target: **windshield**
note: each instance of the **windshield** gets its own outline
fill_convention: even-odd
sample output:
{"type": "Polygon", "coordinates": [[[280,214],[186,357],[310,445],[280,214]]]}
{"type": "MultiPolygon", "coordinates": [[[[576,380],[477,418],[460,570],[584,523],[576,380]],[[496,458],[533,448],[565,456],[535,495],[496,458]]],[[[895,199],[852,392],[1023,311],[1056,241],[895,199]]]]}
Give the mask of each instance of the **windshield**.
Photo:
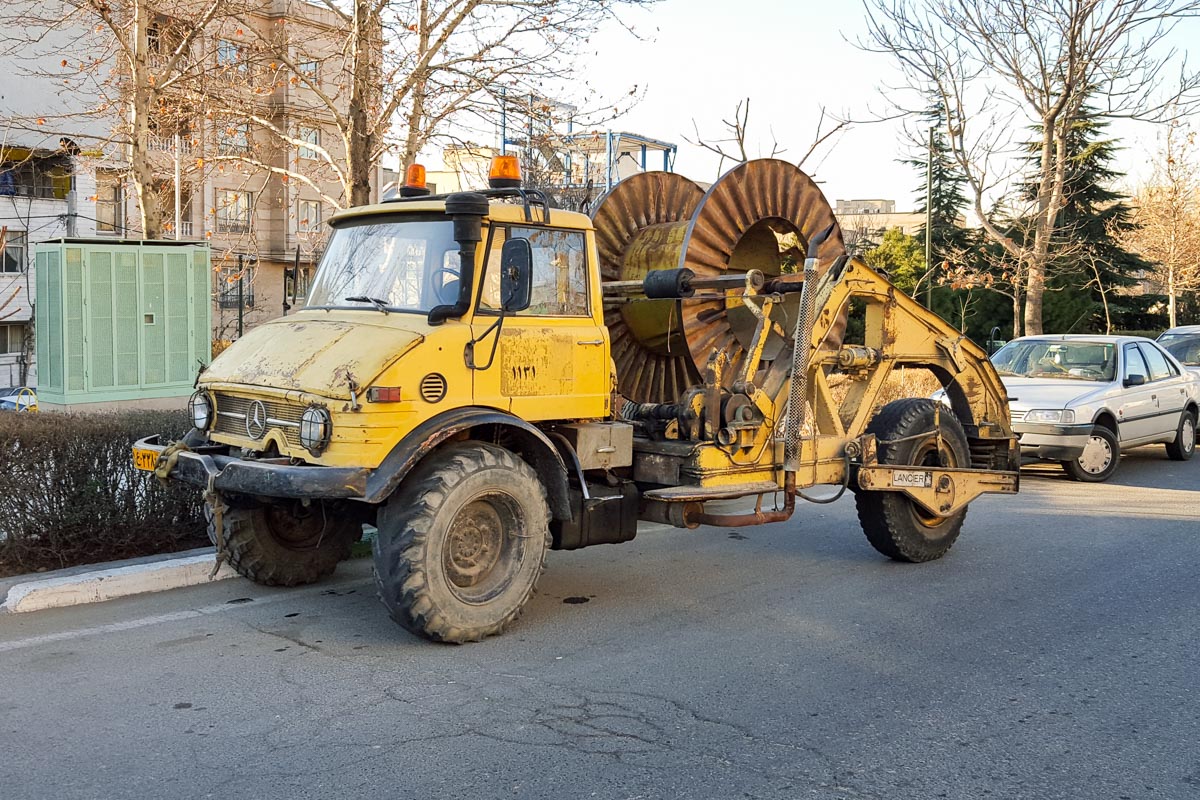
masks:
{"type": "Polygon", "coordinates": [[[335,228],[308,295],[307,307],[346,307],[424,313],[437,305],[452,304],[458,297],[459,245],[454,241],[452,222],[443,218],[431,220],[408,216],[402,219],[391,217],[374,217],[350,221],[335,228]]]}
{"type": "Polygon", "coordinates": [[[1001,376],[1012,376],[1069,379],[1109,382],[1114,380],[1115,372],[1114,346],[1110,344],[1082,341],[1062,341],[1028,340],[1011,342],[992,356],[992,362],[1001,376]]]}
{"type": "Polygon", "coordinates": [[[1159,338],[1158,343],[1181,363],[1187,366],[1200,366],[1200,332],[1190,334],[1166,334],[1159,338]]]}

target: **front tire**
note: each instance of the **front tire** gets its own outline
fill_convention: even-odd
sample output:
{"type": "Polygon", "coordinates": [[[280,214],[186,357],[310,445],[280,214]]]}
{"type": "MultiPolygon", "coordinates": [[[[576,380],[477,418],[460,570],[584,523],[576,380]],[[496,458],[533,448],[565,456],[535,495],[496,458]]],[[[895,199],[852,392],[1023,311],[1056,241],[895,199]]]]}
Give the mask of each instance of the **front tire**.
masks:
{"type": "MultiPolygon", "coordinates": [[[[362,536],[362,525],[357,516],[348,515],[337,504],[315,501],[306,507],[297,502],[243,506],[227,506],[223,516],[225,558],[235,571],[258,584],[289,587],[313,583],[331,574],[339,562],[350,556],[351,545],[362,536]]],[[[210,504],[206,502],[204,509],[210,541],[217,545],[214,515],[210,504]]]]}
{"type": "Polygon", "coordinates": [[[1120,456],[1117,435],[1110,429],[1101,425],[1095,425],[1082,454],[1075,459],[1062,462],[1063,468],[1072,479],[1083,482],[1102,482],[1108,480],[1117,470],[1120,456]]]}
{"type": "Polygon", "coordinates": [[[1194,412],[1186,409],[1181,416],[1175,440],[1166,444],[1166,451],[1169,458],[1178,461],[1186,461],[1191,459],[1195,453],[1196,441],[1196,417],[1194,412]]]}
{"type": "MultiPolygon", "coordinates": [[[[938,412],[936,401],[911,397],[884,405],[865,430],[877,436],[879,464],[893,465],[961,468],[970,466],[969,447],[962,426],[950,410],[943,407],[938,412]],[[940,424],[935,430],[935,412],[940,424]]],[[[856,495],[856,505],[861,526],[869,542],[877,551],[893,560],[916,563],[939,559],[951,548],[959,535],[967,511],[965,507],[947,517],[932,515],[901,492],[881,491],[859,491],[856,495]]]]}
{"type": "Polygon", "coordinates": [[[502,632],[517,619],[535,591],[550,543],[549,513],[544,489],[532,467],[508,450],[479,442],[455,444],[428,457],[378,512],[374,551],[376,584],[392,619],[409,631],[431,640],[455,643],[477,641],[502,632]]]}

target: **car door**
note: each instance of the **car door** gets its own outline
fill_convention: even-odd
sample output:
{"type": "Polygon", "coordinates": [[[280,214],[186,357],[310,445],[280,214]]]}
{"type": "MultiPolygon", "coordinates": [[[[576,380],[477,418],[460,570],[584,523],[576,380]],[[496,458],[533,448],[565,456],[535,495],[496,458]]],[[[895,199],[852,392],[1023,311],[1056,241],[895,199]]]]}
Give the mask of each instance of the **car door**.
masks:
{"type": "Polygon", "coordinates": [[[1186,383],[1180,372],[1155,344],[1147,342],[1137,344],[1149,365],[1151,382],[1147,384],[1153,388],[1151,399],[1155,404],[1158,415],[1154,418],[1153,435],[1163,437],[1171,437],[1176,433],[1181,414],[1186,404],[1186,383]]]}
{"type": "Polygon", "coordinates": [[[1130,376],[1140,375],[1145,379],[1146,384],[1121,388],[1116,410],[1119,424],[1119,437],[1123,447],[1155,436],[1158,410],[1150,375],[1150,369],[1141,351],[1135,343],[1126,343],[1122,349],[1122,369],[1119,378],[1126,382],[1130,376]]]}
{"type": "Polygon", "coordinates": [[[598,322],[598,299],[591,296],[586,231],[513,225],[492,227],[477,313],[472,324],[474,337],[479,341],[475,349],[475,403],[502,408],[528,421],[600,417],[606,414],[610,389],[608,330],[598,322]],[[499,302],[498,262],[504,240],[520,237],[529,240],[533,258],[532,301],[527,309],[506,315],[498,331],[487,332],[496,321],[499,302]],[[496,352],[489,359],[493,342],[496,352]]]}

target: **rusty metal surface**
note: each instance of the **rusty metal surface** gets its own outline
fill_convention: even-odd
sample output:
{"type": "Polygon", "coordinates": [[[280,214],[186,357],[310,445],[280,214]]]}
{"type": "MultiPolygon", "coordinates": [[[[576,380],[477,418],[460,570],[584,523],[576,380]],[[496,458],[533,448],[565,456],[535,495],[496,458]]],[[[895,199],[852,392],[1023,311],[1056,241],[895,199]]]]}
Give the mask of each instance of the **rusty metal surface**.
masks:
{"type": "MultiPolygon", "coordinates": [[[[675,268],[688,221],[703,197],[703,189],[688,179],[673,173],[651,172],[635,175],[619,183],[600,199],[593,215],[602,281],[641,280],[649,269],[675,268]]],[[[605,308],[605,322],[609,330],[618,378],[618,392],[639,402],[671,402],[699,377],[681,335],[681,314],[678,301],[658,300],[605,308]]]]}
{"type": "MultiPolygon", "coordinates": [[[[833,211],[815,183],[792,164],[771,158],[742,163],[726,173],[704,193],[689,180],[669,173],[644,173],[623,181],[601,199],[593,216],[604,281],[639,280],[648,269],[688,268],[702,279],[757,270],[786,282],[800,281],[802,276],[787,274],[785,264],[802,264],[809,239],[835,221],[833,211]]],[[[619,392],[637,402],[674,402],[688,385],[697,383],[713,352],[724,352],[730,366],[725,375],[732,382],[741,372],[757,321],[740,301],[728,299],[741,294],[740,289],[679,301],[642,301],[608,306],[605,319],[612,332],[619,392]]],[[[766,364],[755,382],[773,396],[786,380],[792,346],[773,333],[765,348],[766,364]]],[[[845,249],[839,228],[820,249],[821,275],[845,249]]],[[[788,302],[777,304],[772,317],[790,335],[789,315],[794,313],[796,296],[787,294],[788,302]]]]}

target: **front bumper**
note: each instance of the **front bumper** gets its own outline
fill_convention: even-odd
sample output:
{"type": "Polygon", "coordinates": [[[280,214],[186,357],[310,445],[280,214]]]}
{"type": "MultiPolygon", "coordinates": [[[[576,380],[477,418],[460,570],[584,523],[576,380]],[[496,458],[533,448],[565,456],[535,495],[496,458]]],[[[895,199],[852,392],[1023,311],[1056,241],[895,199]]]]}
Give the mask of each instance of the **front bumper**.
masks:
{"type": "MultiPolygon", "coordinates": [[[[331,499],[364,498],[367,492],[368,469],[349,467],[293,466],[285,458],[263,461],[233,457],[228,454],[228,447],[209,443],[193,444],[189,442],[191,449],[178,452],[178,459],[169,477],[207,489],[211,485],[217,491],[241,494],[294,499],[314,498],[331,499]]],[[[167,448],[156,435],[139,440],[134,446],[160,453],[167,448]]]]}
{"type": "Polygon", "coordinates": [[[1060,461],[1077,459],[1082,453],[1094,428],[1091,423],[1075,424],[1033,423],[1014,423],[1013,428],[1019,439],[1023,457],[1060,461]]]}

